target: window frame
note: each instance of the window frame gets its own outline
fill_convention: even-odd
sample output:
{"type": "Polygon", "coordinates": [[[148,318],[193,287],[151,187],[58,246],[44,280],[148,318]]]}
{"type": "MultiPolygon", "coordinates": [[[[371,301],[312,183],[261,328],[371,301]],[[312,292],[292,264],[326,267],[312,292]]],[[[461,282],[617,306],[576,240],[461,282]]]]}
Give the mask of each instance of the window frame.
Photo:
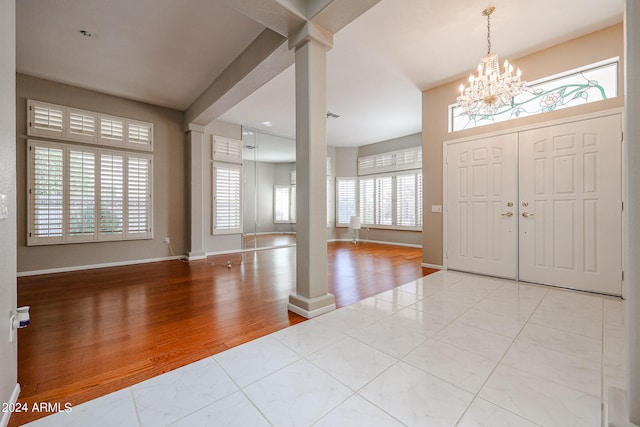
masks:
{"type": "Polygon", "coordinates": [[[243,168],[242,163],[232,163],[213,160],[212,165],[212,235],[239,234],[243,232],[243,214],[242,195],[243,190],[242,186],[243,168]],[[238,204],[237,208],[238,214],[237,227],[229,227],[227,228],[218,226],[218,210],[217,206],[218,196],[217,168],[222,168],[237,171],[238,175],[238,182],[236,199],[238,204]]]}
{"type": "Polygon", "coordinates": [[[370,175],[355,177],[336,177],[336,196],[336,228],[349,228],[349,222],[340,222],[340,216],[339,212],[344,202],[341,198],[339,184],[345,182],[352,182],[355,186],[355,210],[361,218],[362,227],[367,228],[412,231],[422,231],[423,221],[422,214],[423,210],[422,203],[422,170],[411,170],[391,173],[370,175]],[[415,225],[411,226],[403,225],[398,225],[398,176],[410,176],[414,176],[414,211],[415,225]],[[379,200],[380,183],[389,183],[389,178],[391,182],[391,224],[383,224],[381,220],[381,206],[379,200]],[[365,204],[362,192],[367,190],[370,194],[365,204]]]}
{"type": "Polygon", "coordinates": [[[296,224],[296,185],[274,185],[274,189],[273,210],[273,220],[274,224],[296,224]],[[287,201],[288,209],[287,211],[288,215],[288,219],[284,220],[278,220],[276,215],[277,207],[277,195],[279,189],[287,189],[287,201]]]}
{"type": "Polygon", "coordinates": [[[54,142],[43,140],[28,139],[27,146],[27,246],[35,246],[109,241],[117,240],[124,241],[149,239],[153,239],[153,154],[104,149],[100,149],[71,143],[54,142]],[[62,154],[61,176],[62,224],[60,235],[41,237],[35,229],[36,213],[36,195],[35,157],[40,146],[47,149],[61,150],[62,154]],[[70,214],[72,207],[70,202],[71,192],[71,166],[70,161],[72,152],[91,153],[93,157],[93,234],[72,235],[70,228],[71,219],[70,214]],[[101,156],[104,153],[123,157],[122,173],[123,177],[123,231],[121,235],[104,235],[100,232],[101,228],[101,220],[103,213],[101,209],[101,156]],[[146,198],[146,231],[134,233],[130,231],[128,203],[131,197],[128,188],[130,179],[128,162],[129,158],[141,159],[148,164],[147,172],[146,187],[148,191],[146,198]]]}

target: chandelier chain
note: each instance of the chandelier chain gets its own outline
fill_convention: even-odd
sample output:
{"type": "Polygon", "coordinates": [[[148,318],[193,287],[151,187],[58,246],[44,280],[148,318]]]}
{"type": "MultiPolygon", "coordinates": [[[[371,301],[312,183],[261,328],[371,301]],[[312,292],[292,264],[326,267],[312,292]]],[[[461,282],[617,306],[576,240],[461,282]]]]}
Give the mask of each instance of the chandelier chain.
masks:
{"type": "Polygon", "coordinates": [[[491,48],[490,29],[490,19],[491,13],[487,14],[487,43],[488,47],[487,52],[488,56],[491,52],[491,48]]]}

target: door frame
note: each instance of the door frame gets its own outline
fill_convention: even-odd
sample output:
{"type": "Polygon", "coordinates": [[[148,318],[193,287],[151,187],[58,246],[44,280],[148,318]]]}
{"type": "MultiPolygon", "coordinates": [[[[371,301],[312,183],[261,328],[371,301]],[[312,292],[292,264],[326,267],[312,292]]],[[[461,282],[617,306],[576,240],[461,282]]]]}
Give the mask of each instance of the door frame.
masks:
{"type": "MultiPolygon", "coordinates": [[[[512,127],[490,132],[482,133],[478,133],[470,136],[443,141],[442,145],[443,185],[442,189],[443,199],[443,250],[442,257],[444,270],[448,270],[448,260],[447,256],[448,252],[447,242],[448,216],[448,197],[447,193],[448,179],[447,154],[449,145],[461,143],[470,141],[543,128],[614,115],[620,115],[621,119],[621,128],[624,132],[625,126],[624,108],[616,108],[600,111],[527,125],[512,127]]],[[[626,139],[623,137],[621,149],[621,174],[622,180],[621,185],[622,203],[626,205],[626,167],[625,156],[626,139]]],[[[624,211],[623,211],[621,248],[622,260],[622,267],[623,273],[626,268],[626,256],[624,211]]],[[[626,300],[626,281],[623,276],[622,281],[622,298],[626,300]]],[[[519,165],[516,165],[516,173],[519,174],[519,165]]],[[[519,233],[519,226],[516,224],[517,233],[519,233]]],[[[519,271],[518,265],[515,272],[519,271]]],[[[516,153],[519,154],[519,147],[516,153]]]]}

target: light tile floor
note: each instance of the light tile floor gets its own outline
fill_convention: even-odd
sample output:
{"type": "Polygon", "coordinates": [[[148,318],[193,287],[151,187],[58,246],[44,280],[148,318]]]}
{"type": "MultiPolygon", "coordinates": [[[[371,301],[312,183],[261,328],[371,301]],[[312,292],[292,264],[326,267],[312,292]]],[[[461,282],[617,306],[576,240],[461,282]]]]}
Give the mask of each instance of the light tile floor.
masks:
{"type": "Polygon", "coordinates": [[[219,426],[414,426],[600,426],[608,387],[624,388],[624,355],[623,302],[617,299],[448,271],[441,271],[354,304],[73,408],[70,413],[60,413],[32,422],[28,426],[219,426]]]}

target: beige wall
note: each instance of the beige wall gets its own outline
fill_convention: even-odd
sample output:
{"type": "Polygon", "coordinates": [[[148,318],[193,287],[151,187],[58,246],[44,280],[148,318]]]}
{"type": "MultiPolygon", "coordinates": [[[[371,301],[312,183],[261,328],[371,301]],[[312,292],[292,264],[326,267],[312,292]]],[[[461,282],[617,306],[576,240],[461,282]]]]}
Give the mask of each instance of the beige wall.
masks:
{"type": "MultiPolygon", "coordinates": [[[[617,98],[543,114],[452,133],[448,133],[448,105],[454,103],[461,83],[466,83],[466,76],[452,82],[423,92],[422,107],[423,127],[422,131],[424,187],[423,202],[424,206],[423,247],[423,262],[432,265],[443,265],[443,214],[431,212],[431,205],[443,205],[443,169],[442,161],[444,141],[466,137],[584,114],[623,106],[623,96],[622,77],[623,63],[620,64],[620,94],[617,98]]],[[[523,77],[530,82],[541,78],[617,56],[623,59],[623,24],[619,24],[521,58],[510,61],[523,70],[523,77]]],[[[470,72],[476,64],[470,64],[470,72]]]]}
{"type": "Polygon", "coordinates": [[[183,127],[183,113],[171,110],[29,76],[18,74],[16,103],[17,113],[16,128],[17,132],[18,222],[18,272],[27,272],[90,265],[126,262],[162,258],[171,256],[168,246],[163,243],[164,237],[170,237],[175,254],[185,254],[187,236],[186,231],[187,199],[188,193],[185,181],[185,148],[183,127]],[[153,177],[153,239],[133,241],[86,243],[26,247],[26,222],[27,208],[26,185],[26,108],[27,98],[108,114],[152,122],[154,126],[153,177]]]}
{"type": "MultiPolygon", "coordinates": [[[[0,193],[8,196],[8,219],[0,219],[0,403],[9,402],[17,384],[17,339],[12,342],[8,342],[9,330],[9,315],[16,312],[16,201],[15,124],[16,117],[15,106],[15,0],[0,0],[0,93],[4,96],[0,97],[0,193]]],[[[0,413],[0,424],[7,420],[11,413],[0,413]]]]}

